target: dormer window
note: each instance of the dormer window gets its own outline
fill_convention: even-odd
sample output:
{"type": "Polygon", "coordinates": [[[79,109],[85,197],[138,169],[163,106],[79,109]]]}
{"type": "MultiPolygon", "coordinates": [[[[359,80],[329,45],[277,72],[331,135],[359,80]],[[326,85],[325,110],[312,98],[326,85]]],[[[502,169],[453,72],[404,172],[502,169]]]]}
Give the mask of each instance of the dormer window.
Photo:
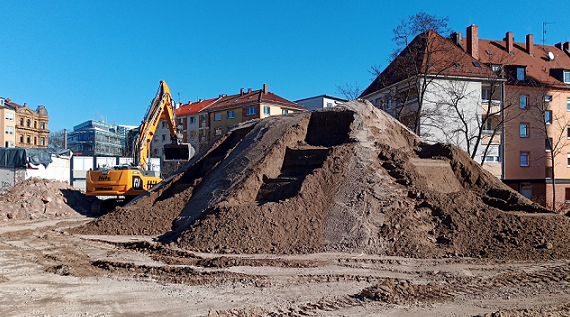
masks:
{"type": "Polygon", "coordinates": [[[517,80],[520,81],[524,81],[525,79],[525,67],[519,66],[515,68],[517,69],[516,70],[517,80]]]}
{"type": "Polygon", "coordinates": [[[563,80],[565,84],[570,84],[570,70],[564,70],[563,73],[563,80]]]}

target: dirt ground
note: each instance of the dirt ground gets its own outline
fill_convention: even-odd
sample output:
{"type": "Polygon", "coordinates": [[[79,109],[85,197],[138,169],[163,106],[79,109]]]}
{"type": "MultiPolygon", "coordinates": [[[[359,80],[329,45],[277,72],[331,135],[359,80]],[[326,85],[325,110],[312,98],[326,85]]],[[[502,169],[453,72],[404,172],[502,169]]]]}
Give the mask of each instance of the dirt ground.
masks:
{"type": "Polygon", "coordinates": [[[5,222],[0,227],[0,315],[5,316],[318,316],[487,316],[570,316],[570,260],[545,260],[507,261],[462,257],[427,259],[347,253],[316,253],[297,255],[199,253],[164,246],[153,241],[154,236],[96,236],[69,234],[67,229],[91,221],[86,216],[77,215],[66,219],[5,222]]]}
{"type": "Polygon", "coordinates": [[[272,117],[239,125],[148,193],[102,217],[90,217],[89,210],[93,200],[67,185],[33,178],[0,195],[0,316],[341,316],[570,316],[570,218],[550,212],[511,190],[454,146],[424,143],[403,126],[367,102],[357,101],[320,111],[272,117]]]}

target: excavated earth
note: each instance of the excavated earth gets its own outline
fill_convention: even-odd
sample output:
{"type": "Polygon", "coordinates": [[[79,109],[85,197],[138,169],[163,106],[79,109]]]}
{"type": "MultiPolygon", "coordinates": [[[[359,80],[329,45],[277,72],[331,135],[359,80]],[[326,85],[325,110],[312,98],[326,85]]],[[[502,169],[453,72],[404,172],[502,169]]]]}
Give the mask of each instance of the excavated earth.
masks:
{"type": "MultiPolygon", "coordinates": [[[[0,314],[12,316],[43,315],[67,315],[282,316],[570,316],[570,218],[547,211],[518,194],[473,162],[466,153],[451,145],[427,144],[389,116],[365,101],[355,101],[339,106],[311,112],[272,117],[240,124],[148,193],[98,219],[86,216],[84,207],[73,207],[77,212],[63,219],[9,221],[0,227],[0,314]]],[[[0,196],[0,209],[9,202],[0,196]]]]}

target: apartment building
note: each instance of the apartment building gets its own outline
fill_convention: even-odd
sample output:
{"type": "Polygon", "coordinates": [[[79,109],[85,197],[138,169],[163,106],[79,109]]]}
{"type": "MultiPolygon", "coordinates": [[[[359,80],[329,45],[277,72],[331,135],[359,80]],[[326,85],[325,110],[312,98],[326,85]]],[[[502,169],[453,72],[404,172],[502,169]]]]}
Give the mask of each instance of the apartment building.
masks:
{"type": "Polygon", "coordinates": [[[214,104],[207,108],[209,116],[210,126],[210,139],[214,140],[227,132],[228,128],[233,126],[239,123],[254,119],[264,118],[273,115],[277,115],[286,114],[294,112],[307,111],[306,107],[297,104],[268,91],[268,85],[264,84],[262,89],[253,91],[249,89],[246,91],[242,88],[239,94],[233,95],[221,95],[221,98],[214,104]]]}
{"type": "MultiPolygon", "coordinates": [[[[308,111],[306,107],[297,104],[268,91],[268,87],[265,83],[262,89],[253,91],[252,89],[241,89],[239,94],[231,95],[221,94],[219,97],[181,105],[175,109],[177,123],[182,127],[184,137],[183,141],[191,144],[197,153],[203,150],[214,140],[227,132],[228,128],[249,120],[262,118],[272,115],[278,115],[302,111],[308,111]]],[[[164,144],[169,143],[169,131],[164,117],[162,117],[151,147],[151,155],[155,157],[161,157],[164,144]]]]}
{"type": "Polygon", "coordinates": [[[458,145],[505,183],[534,201],[560,212],[568,211],[570,203],[570,42],[553,45],[535,45],[532,34],[528,34],[523,42],[515,42],[513,32],[507,32],[503,40],[480,40],[478,26],[472,25],[466,28],[466,38],[458,31],[447,39],[432,31],[417,37],[378,77],[364,92],[361,97],[369,100],[415,130],[429,142],[446,142],[458,145]],[[419,65],[425,65],[428,54],[433,67],[417,67],[424,70],[411,77],[396,70],[415,68],[419,65]],[[413,55],[413,45],[423,53],[413,55]],[[409,124],[419,118],[419,127],[409,124]],[[430,45],[437,48],[429,54],[430,45]]]}
{"type": "Polygon", "coordinates": [[[16,121],[15,108],[6,103],[4,98],[0,98],[0,119],[2,123],[0,127],[0,131],[4,131],[0,135],[0,147],[14,148],[16,143],[16,136],[15,129],[16,121]]]}
{"type": "Polygon", "coordinates": [[[1,117],[4,118],[2,130],[4,130],[4,139],[0,139],[1,143],[0,146],[9,147],[38,148],[47,148],[49,136],[48,124],[49,118],[47,110],[44,106],[39,105],[35,111],[29,108],[26,103],[20,105],[13,102],[8,98],[0,98],[0,106],[4,115],[1,117]]]}
{"type": "MultiPolygon", "coordinates": [[[[176,117],[176,124],[182,131],[182,142],[189,143],[194,149],[196,153],[205,148],[209,143],[209,124],[207,108],[219,100],[222,97],[204,100],[200,100],[196,102],[190,102],[177,106],[174,112],[176,117]]],[[[171,144],[170,135],[170,131],[166,119],[164,113],[161,118],[151,145],[151,156],[160,158],[163,154],[164,144],[171,144]]]]}

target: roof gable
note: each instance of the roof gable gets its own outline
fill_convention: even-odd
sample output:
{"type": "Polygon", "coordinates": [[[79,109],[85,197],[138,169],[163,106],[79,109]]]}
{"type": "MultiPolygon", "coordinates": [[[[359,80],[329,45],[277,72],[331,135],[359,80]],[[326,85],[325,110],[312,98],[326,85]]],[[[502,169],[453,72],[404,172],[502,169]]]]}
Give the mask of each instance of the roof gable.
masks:
{"type": "Polygon", "coordinates": [[[382,72],[364,91],[360,96],[365,96],[392,85],[410,78],[423,74],[439,76],[487,77],[492,76],[493,73],[487,65],[482,64],[448,38],[444,38],[432,30],[429,30],[418,35],[414,39],[382,72]]]}

